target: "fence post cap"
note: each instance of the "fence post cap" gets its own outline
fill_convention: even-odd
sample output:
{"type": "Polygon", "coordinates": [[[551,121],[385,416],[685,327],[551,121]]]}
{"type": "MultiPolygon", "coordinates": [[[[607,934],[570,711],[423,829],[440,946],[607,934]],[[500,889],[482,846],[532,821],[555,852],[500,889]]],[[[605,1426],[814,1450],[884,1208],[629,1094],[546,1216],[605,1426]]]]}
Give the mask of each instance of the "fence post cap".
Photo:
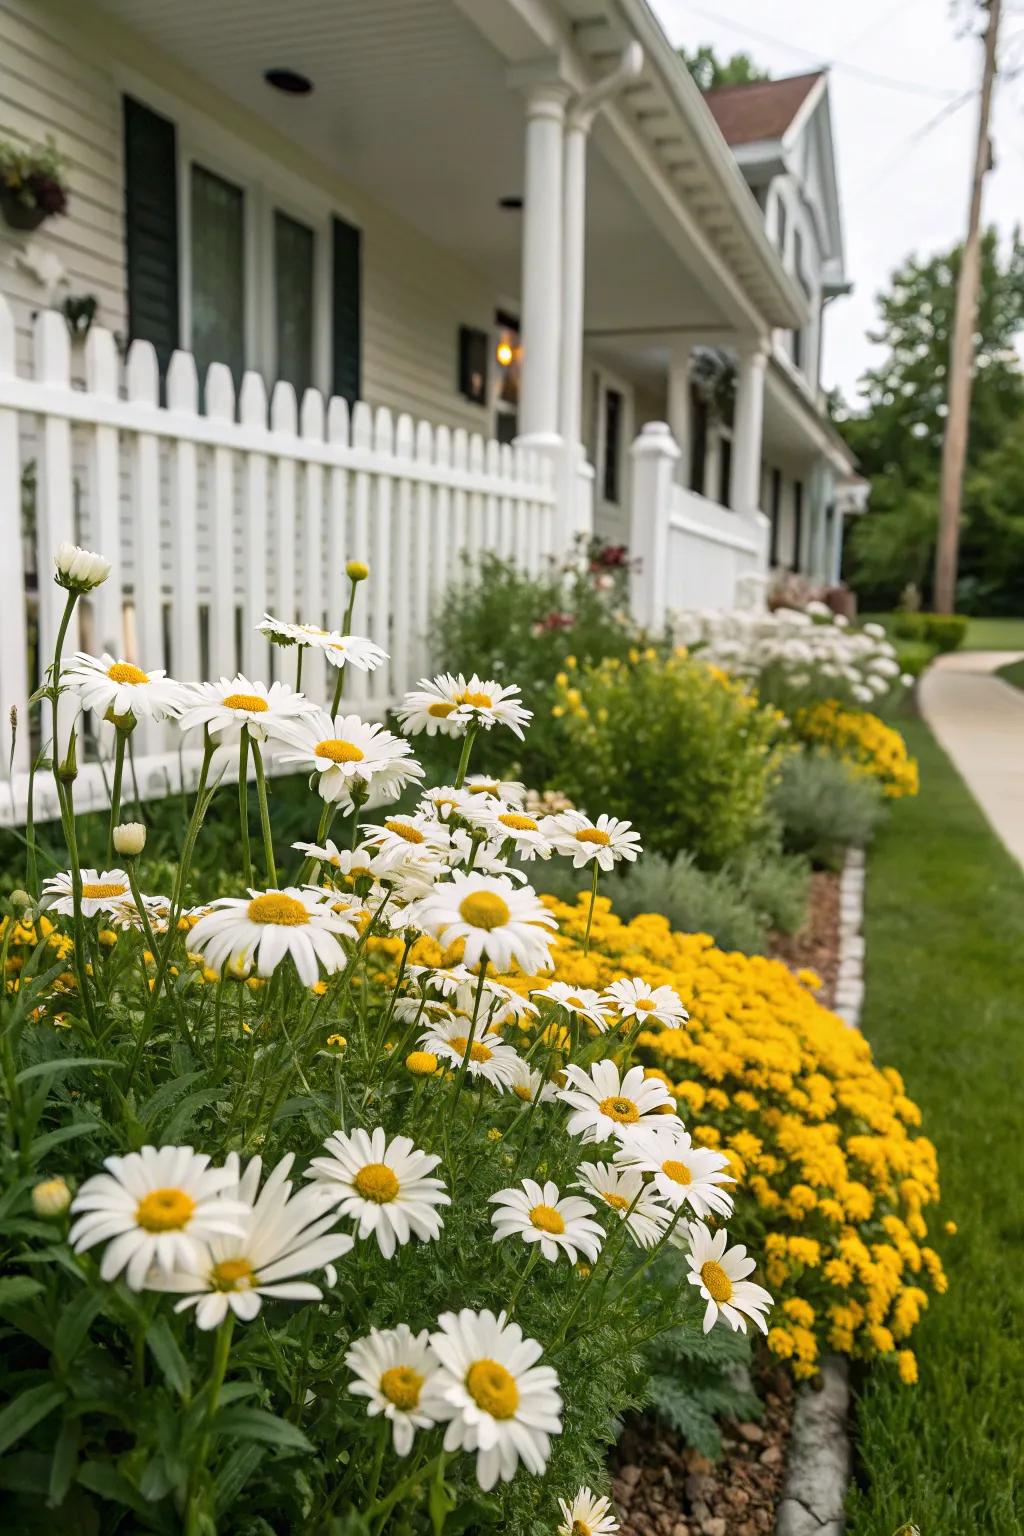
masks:
{"type": "Polygon", "coordinates": [[[633,457],[660,455],[673,460],[681,458],[681,451],[676,442],[667,423],[655,421],[644,424],[639,435],[632,445],[630,452],[633,457]]]}

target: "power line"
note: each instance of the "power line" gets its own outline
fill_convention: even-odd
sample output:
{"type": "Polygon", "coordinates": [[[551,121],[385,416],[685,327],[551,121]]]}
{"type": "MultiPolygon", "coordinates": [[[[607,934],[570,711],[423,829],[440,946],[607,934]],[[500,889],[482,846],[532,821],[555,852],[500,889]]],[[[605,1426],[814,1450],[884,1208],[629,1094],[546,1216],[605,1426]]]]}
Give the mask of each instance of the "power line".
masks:
{"type": "Polygon", "coordinates": [[[921,0],[894,0],[893,4],[858,32],[853,39],[848,39],[843,46],[846,53],[852,53],[866,41],[898,15],[905,15],[907,11],[916,6],[921,0]]]}
{"type": "Polygon", "coordinates": [[[842,59],[823,58],[820,54],[794,44],[788,40],[764,33],[732,18],[689,3],[687,9],[704,19],[719,24],[771,46],[778,46],[814,62],[820,67],[828,67],[886,88],[948,101],[958,96],[955,90],[927,86],[920,82],[912,82],[877,73],[842,59]]]}
{"type": "Polygon", "coordinates": [[[902,142],[893,154],[889,154],[876,165],[865,178],[858,191],[864,190],[868,186],[877,186],[884,180],[905,160],[909,153],[927,138],[941,124],[979,94],[977,87],[972,87],[953,100],[947,103],[902,142]]]}

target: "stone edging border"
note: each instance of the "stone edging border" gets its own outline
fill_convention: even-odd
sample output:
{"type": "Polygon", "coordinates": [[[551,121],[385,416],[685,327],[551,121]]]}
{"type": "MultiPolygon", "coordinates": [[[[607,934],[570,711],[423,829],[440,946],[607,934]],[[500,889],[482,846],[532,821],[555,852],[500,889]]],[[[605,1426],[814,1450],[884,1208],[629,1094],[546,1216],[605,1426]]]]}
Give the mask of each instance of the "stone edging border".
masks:
{"type": "MultiPolygon", "coordinates": [[[[783,1496],[777,1512],[776,1536],[843,1536],[845,1498],[851,1470],[851,1449],[848,1424],[849,1400],[848,1366],[844,1357],[830,1356],[822,1364],[820,1389],[803,1388],[799,1394],[792,1427],[783,1496]]],[[[839,961],[834,1010],[850,1028],[858,1028],[864,994],[864,954],[863,916],[865,879],[865,850],[849,848],[840,878],[839,961]]]]}

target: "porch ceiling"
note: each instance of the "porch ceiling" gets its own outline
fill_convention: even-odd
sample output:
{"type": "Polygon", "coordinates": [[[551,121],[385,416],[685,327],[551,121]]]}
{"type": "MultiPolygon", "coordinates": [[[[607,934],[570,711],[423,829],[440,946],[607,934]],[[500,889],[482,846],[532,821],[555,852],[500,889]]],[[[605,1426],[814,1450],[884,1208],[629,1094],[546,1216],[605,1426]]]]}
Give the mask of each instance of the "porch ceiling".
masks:
{"type": "MultiPolygon", "coordinates": [[[[507,63],[451,0],[298,0],[284,8],[277,0],[178,0],[172,7],[147,0],[101,0],[103,13],[339,175],[491,277],[496,293],[515,303],[519,292],[521,214],[499,208],[499,198],[522,194],[524,109],[522,97],[507,82],[507,63]],[[264,83],[264,70],[284,66],[309,76],[315,90],[307,97],[284,96],[264,83]]],[[[607,331],[702,323],[722,324],[722,316],[595,143],[591,146],[588,200],[586,326],[607,331]]]]}

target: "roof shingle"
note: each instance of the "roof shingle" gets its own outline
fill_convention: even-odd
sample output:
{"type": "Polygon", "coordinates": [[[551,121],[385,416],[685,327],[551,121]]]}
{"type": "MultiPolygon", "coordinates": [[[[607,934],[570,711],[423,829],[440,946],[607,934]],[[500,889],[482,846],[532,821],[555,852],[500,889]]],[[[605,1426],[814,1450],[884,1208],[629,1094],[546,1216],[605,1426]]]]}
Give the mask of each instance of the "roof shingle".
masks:
{"type": "Polygon", "coordinates": [[[801,75],[775,80],[720,87],[705,92],[705,99],[726,141],[732,146],[781,139],[806,98],[825,72],[820,70],[801,75]]]}

